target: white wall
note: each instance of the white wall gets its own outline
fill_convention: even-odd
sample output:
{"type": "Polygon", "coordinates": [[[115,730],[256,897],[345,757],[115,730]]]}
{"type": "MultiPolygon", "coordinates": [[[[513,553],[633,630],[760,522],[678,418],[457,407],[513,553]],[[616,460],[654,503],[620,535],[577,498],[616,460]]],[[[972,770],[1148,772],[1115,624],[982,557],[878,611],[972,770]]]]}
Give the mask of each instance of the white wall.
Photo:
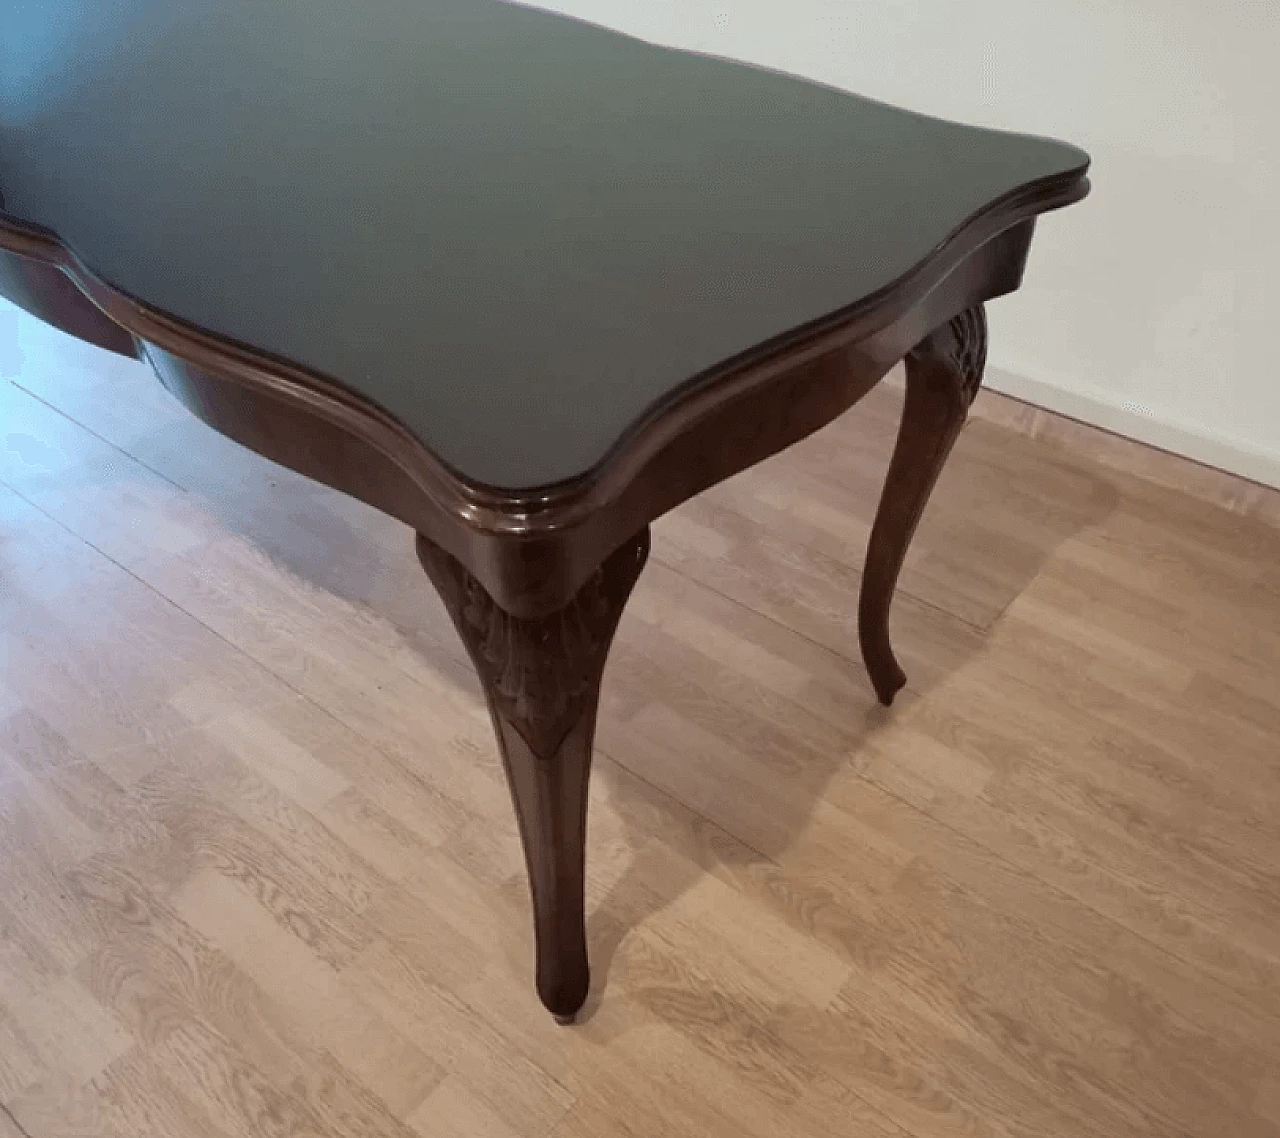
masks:
{"type": "Polygon", "coordinates": [[[991,387],[1280,487],[1280,340],[1271,329],[1280,316],[1280,1],[1267,0],[544,0],[540,4],[661,42],[757,62],[943,117],[1063,137],[1094,155],[1094,194],[1086,203],[1042,220],[1023,292],[992,305],[991,387]]]}

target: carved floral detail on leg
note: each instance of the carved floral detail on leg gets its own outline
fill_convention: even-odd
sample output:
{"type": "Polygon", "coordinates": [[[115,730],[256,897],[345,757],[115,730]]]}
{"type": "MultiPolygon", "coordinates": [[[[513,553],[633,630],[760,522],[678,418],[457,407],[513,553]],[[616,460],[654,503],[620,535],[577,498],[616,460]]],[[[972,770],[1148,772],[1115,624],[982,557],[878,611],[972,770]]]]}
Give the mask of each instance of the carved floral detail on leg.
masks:
{"type": "Polygon", "coordinates": [[[941,384],[952,388],[960,396],[966,411],[976,397],[985,371],[988,342],[988,332],[985,308],[976,306],[961,313],[939,328],[908,353],[907,362],[909,371],[913,363],[926,365],[930,374],[941,384]]]}
{"type": "Polygon", "coordinates": [[[482,585],[445,552],[419,536],[418,552],[425,569],[436,584],[468,648],[486,691],[498,711],[519,733],[535,754],[544,758],[554,755],[567,733],[596,698],[608,649],[625,602],[648,556],[648,529],[618,549],[601,565],[565,608],[542,619],[517,618],[496,605],[482,585]]]}

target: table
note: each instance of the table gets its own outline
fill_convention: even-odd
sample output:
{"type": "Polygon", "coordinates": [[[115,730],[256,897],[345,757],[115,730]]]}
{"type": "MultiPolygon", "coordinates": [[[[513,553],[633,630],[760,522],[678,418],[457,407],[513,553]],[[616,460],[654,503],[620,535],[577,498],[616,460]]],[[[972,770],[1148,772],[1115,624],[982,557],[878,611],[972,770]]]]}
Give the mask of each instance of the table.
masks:
{"type": "Polygon", "coordinates": [[[907,381],[904,415],[870,542],[858,609],[860,646],[877,695],[887,705],[906,681],[889,642],[888,612],[907,546],[983,376],[987,337],[983,303],[1019,287],[1037,215],[1085,197],[1088,156],[1067,144],[946,123],[759,68],[655,46],[578,21],[493,0],[367,0],[318,5],[225,5],[206,0],[35,0],[7,15],[0,40],[0,293],[67,332],[150,363],[165,386],[209,425],[267,457],[375,505],[415,529],[419,557],[467,647],[486,694],[522,835],[533,901],[538,995],[558,1020],[572,1021],[589,989],[583,898],[587,788],[598,697],[611,637],[649,549],[648,523],[692,495],[802,439],[854,404],[905,356],[907,381]]]}

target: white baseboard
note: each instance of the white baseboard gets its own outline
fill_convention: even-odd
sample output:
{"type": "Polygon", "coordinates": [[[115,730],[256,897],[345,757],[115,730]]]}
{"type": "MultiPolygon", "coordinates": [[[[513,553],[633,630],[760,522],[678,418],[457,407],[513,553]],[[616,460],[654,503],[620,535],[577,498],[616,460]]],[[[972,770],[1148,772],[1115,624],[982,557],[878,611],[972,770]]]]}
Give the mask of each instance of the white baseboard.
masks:
{"type": "Polygon", "coordinates": [[[1120,401],[1103,392],[1068,388],[989,366],[983,386],[1022,401],[1270,487],[1280,489],[1280,452],[1269,450],[1155,413],[1149,415],[1126,406],[1120,401]]]}

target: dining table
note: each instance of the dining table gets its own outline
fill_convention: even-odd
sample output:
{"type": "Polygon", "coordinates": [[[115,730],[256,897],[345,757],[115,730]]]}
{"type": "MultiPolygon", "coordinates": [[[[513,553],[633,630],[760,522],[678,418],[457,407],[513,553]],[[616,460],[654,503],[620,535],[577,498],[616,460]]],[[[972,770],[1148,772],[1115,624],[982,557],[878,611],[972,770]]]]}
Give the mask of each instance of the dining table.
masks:
{"type": "Polygon", "coordinates": [[[1089,190],[1087,154],[1065,142],[944,121],[759,66],[657,45],[571,17],[501,0],[341,0],[248,4],[201,0],[23,0],[0,21],[0,294],[67,333],[149,364],[167,390],[214,429],[274,461],[364,501],[405,523],[481,680],[515,807],[531,887],[538,996],[559,1021],[572,1022],[589,992],[584,896],[588,782],[601,680],[619,617],[646,562],[651,522],[696,494],[798,442],[848,410],[905,359],[905,405],[866,555],[857,612],[859,644],[872,687],[886,705],[906,683],[888,635],[891,602],[908,545],[982,381],[988,344],[984,304],[1020,287],[1038,215],[1082,200],[1089,190]]]}

